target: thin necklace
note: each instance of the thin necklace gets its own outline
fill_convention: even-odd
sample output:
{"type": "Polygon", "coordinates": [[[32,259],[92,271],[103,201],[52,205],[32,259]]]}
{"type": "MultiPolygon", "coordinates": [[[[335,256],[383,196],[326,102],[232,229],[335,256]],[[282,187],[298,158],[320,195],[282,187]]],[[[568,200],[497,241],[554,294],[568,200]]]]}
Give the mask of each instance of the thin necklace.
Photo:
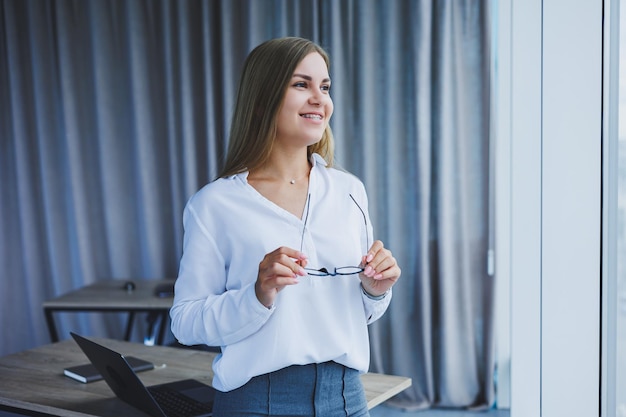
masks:
{"type": "Polygon", "coordinates": [[[309,169],[303,176],[296,178],[287,179],[271,173],[267,173],[265,174],[266,178],[274,178],[279,180],[288,182],[291,186],[302,180],[309,177],[311,169],[310,167],[309,169]]]}

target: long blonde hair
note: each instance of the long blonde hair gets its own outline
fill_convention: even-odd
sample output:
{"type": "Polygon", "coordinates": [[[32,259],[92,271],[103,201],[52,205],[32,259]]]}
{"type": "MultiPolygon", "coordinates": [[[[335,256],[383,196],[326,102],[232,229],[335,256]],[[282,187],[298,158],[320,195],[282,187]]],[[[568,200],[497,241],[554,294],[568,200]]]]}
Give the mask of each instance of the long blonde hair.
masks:
{"type": "MultiPolygon", "coordinates": [[[[327,53],[318,45],[309,40],[295,37],[286,37],[266,41],[252,50],[246,59],[240,81],[235,108],[231,125],[228,151],[224,167],[218,177],[221,178],[257,168],[267,161],[272,150],[277,131],[276,120],[288,85],[298,64],[309,54],[315,52],[319,53],[330,68],[330,62],[327,53]]],[[[329,166],[334,166],[334,140],[330,126],[327,126],[320,141],[308,147],[307,152],[309,156],[313,153],[318,153],[324,158],[329,166]]]]}

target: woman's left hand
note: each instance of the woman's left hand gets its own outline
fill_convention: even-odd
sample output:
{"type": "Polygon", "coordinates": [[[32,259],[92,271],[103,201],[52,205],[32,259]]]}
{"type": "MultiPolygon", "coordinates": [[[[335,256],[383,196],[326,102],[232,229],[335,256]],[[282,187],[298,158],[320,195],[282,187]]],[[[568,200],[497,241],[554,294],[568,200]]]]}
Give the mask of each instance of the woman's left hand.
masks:
{"type": "Polygon", "coordinates": [[[365,269],[359,276],[365,291],[372,296],[379,296],[387,292],[395,283],[399,278],[401,274],[401,270],[398,265],[390,250],[386,249],[381,241],[377,240],[373,244],[366,255],[362,259],[362,265],[365,269]]]}

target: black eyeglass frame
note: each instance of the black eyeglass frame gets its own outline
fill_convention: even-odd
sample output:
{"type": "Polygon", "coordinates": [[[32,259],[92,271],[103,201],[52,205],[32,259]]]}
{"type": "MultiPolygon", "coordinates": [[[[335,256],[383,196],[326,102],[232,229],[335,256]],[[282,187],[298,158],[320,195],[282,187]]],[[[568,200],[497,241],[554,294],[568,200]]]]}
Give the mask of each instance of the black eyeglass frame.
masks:
{"type": "MultiPolygon", "coordinates": [[[[356,266],[344,266],[342,267],[337,267],[333,268],[333,272],[331,272],[325,267],[318,269],[308,268],[304,268],[308,275],[317,277],[336,276],[346,276],[358,274],[363,272],[365,268],[356,266]]],[[[369,249],[369,233],[368,229],[367,218],[363,210],[352,195],[350,193],[349,196],[355,204],[361,213],[364,219],[366,235],[366,248],[369,249]]],[[[308,220],[310,200],[310,193],[307,199],[307,210],[301,240],[300,251],[302,252],[303,247],[304,235],[308,220]]]]}
{"type": "Polygon", "coordinates": [[[304,268],[308,275],[313,276],[345,276],[358,274],[364,271],[364,268],[360,267],[350,266],[346,266],[344,267],[340,267],[334,268],[334,272],[329,272],[326,268],[314,269],[308,268],[304,268]],[[345,270],[347,271],[340,271],[345,270]]]}

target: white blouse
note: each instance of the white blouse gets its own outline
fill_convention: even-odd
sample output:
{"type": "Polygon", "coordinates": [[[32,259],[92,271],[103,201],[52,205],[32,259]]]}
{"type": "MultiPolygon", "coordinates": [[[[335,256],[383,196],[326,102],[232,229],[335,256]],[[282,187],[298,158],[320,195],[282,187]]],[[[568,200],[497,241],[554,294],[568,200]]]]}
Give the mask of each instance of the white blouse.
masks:
{"type": "Polygon", "coordinates": [[[373,241],[366,193],[362,182],[351,174],[327,166],[319,155],[313,155],[309,184],[309,200],[302,217],[298,218],[265,198],[247,183],[247,172],[217,180],[205,186],[190,199],[184,211],[183,220],[185,230],[183,251],[171,314],[171,330],[180,343],[188,345],[204,344],[223,348],[213,363],[214,378],[213,386],[220,391],[230,391],[243,385],[253,377],[293,365],[334,361],[363,372],[367,371],[369,364],[369,343],[367,325],[382,316],[391,301],[391,291],[381,300],[372,300],[363,294],[358,275],[317,277],[309,275],[298,277],[300,283],[286,287],[278,293],[273,306],[268,309],[257,300],[255,288],[259,264],[265,255],[281,246],[301,250],[308,258],[307,268],[326,268],[332,272],[336,267],[357,266],[373,241]]]}

